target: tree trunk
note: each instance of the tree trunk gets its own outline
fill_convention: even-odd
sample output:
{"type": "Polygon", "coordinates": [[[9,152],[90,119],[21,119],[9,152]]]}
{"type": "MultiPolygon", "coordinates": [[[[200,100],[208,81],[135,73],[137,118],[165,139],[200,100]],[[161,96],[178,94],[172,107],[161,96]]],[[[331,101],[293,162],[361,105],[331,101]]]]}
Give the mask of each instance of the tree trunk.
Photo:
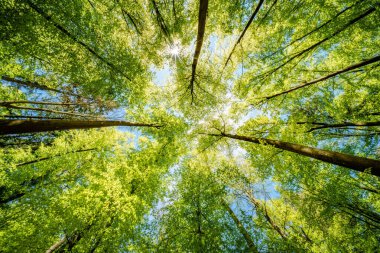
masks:
{"type": "Polygon", "coordinates": [[[250,235],[238,218],[236,215],[227,203],[223,200],[222,199],[222,204],[226,209],[230,215],[234,222],[238,228],[240,232],[243,236],[245,240],[247,243],[249,252],[254,252],[258,253],[259,252],[250,235]]]}
{"type": "Polygon", "coordinates": [[[51,253],[57,250],[61,247],[67,243],[67,240],[65,236],[64,238],[63,238],[54,244],[47,250],[46,251],[45,253],[51,253]]]}
{"type": "Polygon", "coordinates": [[[193,59],[192,67],[192,71],[190,83],[189,87],[193,102],[194,94],[194,86],[196,71],[197,65],[201,50],[203,42],[205,30],[206,21],[208,6],[208,0],[200,0],[199,8],[198,23],[198,31],[197,35],[196,46],[193,59]]]}
{"type": "Polygon", "coordinates": [[[128,80],[131,81],[131,78],[128,76],[121,70],[112,63],[106,59],[89,46],[82,41],[78,39],[75,35],[70,32],[65,28],[52,19],[52,16],[51,16],[29,0],[25,0],[26,4],[32,9],[41,15],[45,20],[49,22],[60,31],[71,39],[76,43],[80,45],[93,55],[96,58],[107,65],[109,68],[117,72],[123,76],[128,80]]]}
{"type": "MultiPolygon", "coordinates": [[[[365,126],[380,126],[380,121],[375,121],[373,122],[348,122],[332,124],[325,123],[311,122],[310,123],[306,122],[304,122],[309,124],[316,125],[320,125],[317,127],[312,128],[307,132],[311,132],[315,130],[329,128],[339,128],[352,126],[356,127],[365,126]]],[[[299,124],[302,124],[302,122],[299,122],[299,124]]]]}
{"type": "Polygon", "coordinates": [[[251,202],[255,207],[257,211],[261,212],[264,216],[265,218],[271,226],[282,238],[286,240],[287,238],[287,236],[284,231],[282,231],[280,227],[276,224],[272,218],[270,217],[266,208],[260,201],[255,198],[254,197],[252,193],[246,192],[246,195],[251,202]]]}
{"type": "Polygon", "coordinates": [[[78,95],[73,93],[60,90],[52,88],[50,88],[47,86],[36,82],[26,81],[20,80],[6,76],[2,76],[1,79],[6,81],[16,83],[23,86],[30,88],[38,89],[41,90],[52,91],[57,93],[66,94],[71,96],[82,97],[78,95]]]}
{"type": "Polygon", "coordinates": [[[253,21],[258,12],[262,5],[264,1],[265,0],[259,0],[259,2],[256,8],[251,16],[244,29],[240,36],[234,45],[225,63],[224,68],[225,68],[230,60],[232,55],[235,50],[237,45],[239,44],[241,40],[244,36],[249,27],[253,21]]]}
{"type": "Polygon", "coordinates": [[[269,145],[279,149],[285,150],[322,161],[337,165],[355,170],[361,172],[365,172],[380,177],[380,161],[341,153],[337,152],[319,149],[297,144],[275,140],[268,139],[264,138],[259,138],[243,136],[242,136],[223,133],[219,134],[208,134],[212,136],[224,137],[265,145],[269,145]]]}
{"type": "Polygon", "coordinates": [[[88,149],[76,150],[62,154],[55,155],[53,156],[38,158],[34,160],[22,163],[17,164],[16,167],[18,167],[35,163],[42,161],[47,160],[54,158],[63,156],[68,154],[79,153],[83,152],[92,151],[96,149],[94,148],[90,148],[88,149]]]}
{"type": "Polygon", "coordinates": [[[150,127],[154,127],[158,128],[162,126],[156,124],[142,123],[135,123],[124,121],[106,121],[108,120],[101,121],[69,120],[16,120],[0,119],[0,135],[10,134],[29,133],[43,132],[59,130],[80,129],[85,129],[106,127],[117,126],[129,126],[150,127]]]}
{"type": "Polygon", "coordinates": [[[376,62],[380,61],[380,56],[376,56],[370,59],[367,59],[363,61],[352,65],[332,73],[322,77],[291,88],[285,91],[280,92],[273,95],[268,96],[264,97],[267,101],[268,100],[278,96],[290,93],[296,90],[315,84],[333,77],[346,72],[365,66],[376,62]]]}
{"type": "Polygon", "coordinates": [[[297,58],[301,57],[304,54],[310,52],[327,41],[331,39],[347,29],[349,27],[353,25],[357,22],[374,12],[377,9],[374,7],[372,7],[357,17],[353,19],[348,22],[343,26],[330,35],[326,37],[307,48],[297,53],[293,54],[293,56],[275,68],[264,73],[259,75],[259,77],[262,76],[267,76],[272,74],[276,72],[281,68],[288,64],[297,58]]]}

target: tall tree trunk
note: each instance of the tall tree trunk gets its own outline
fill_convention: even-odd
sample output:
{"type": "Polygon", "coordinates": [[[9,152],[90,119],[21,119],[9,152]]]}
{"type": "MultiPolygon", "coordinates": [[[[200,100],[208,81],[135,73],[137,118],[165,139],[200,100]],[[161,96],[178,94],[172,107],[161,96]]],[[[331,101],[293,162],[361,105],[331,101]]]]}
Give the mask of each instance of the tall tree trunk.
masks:
{"type": "Polygon", "coordinates": [[[257,253],[259,252],[256,245],[255,245],[253,240],[248,232],[240,221],[236,215],[225,200],[222,200],[221,202],[228,212],[242,235],[247,243],[249,252],[253,252],[257,253]]]}
{"type": "Polygon", "coordinates": [[[60,240],[55,243],[47,250],[46,251],[45,253],[51,253],[57,250],[67,243],[67,239],[66,236],[64,237],[60,240]]]}
{"type": "Polygon", "coordinates": [[[244,36],[249,27],[253,21],[255,17],[260,9],[264,1],[265,0],[259,0],[259,2],[256,8],[250,18],[245,27],[243,31],[234,45],[225,63],[224,68],[226,67],[231,58],[231,57],[235,50],[237,46],[240,42],[241,40],[244,36]]]}
{"type": "Polygon", "coordinates": [[[0,119],[0,135],[10,134],[27,133],[43,132],[59,130],[80,129],[85,129],[106,127],[117,126],[127,126],[150,127],[154,127],[158,128],[161,127],[160,125],[147,123],[135,123],[124,121],[111,121],[103,120],[105,121],[97,120],[99,121],[71,120],[16,120],[0,119]]]}
{"type": "Polygon", "coordinates": [[[255,207],[257,211],[261,212],[270,225],[283,239],[287,239],[287,236],[285,232],[276,224],[272,218],[268,213],[267,209],[260,201],[255,198],[254,198],[253,194],[247,191],[245,193],[248,198],[255,207]]]}
{"type": "Polygon", "coordinates": [[[53,20],[52,16],[51,16],[29,0],[24,0],[25,3],[32,9],[41,15],[44,19],[50,23],[64,34],[74,41],[76,43],[80,45],[93,55],[96,58],[107,65],[109,68],[117,72],[123,76],[128,80],[131,81],[130,77],[128,76],[121,70],[112,63],[106,59],[89,46],[82,41],[80,40],[73,34],[61,25],[57,23],[57,22],[53,20]]]}
{"type": "Polygon", "coordinates": [[[372,58],[364,60],[361,62],[352,65],[332,73],[314,80],[307,82],[289,89],[285,91],[280,92],[273,95],[268,96],[264,97],[267,101],[268,100],[278,96],[290,93],[296,90],[312,85],[328,79],[336,76],[343,73],[362,67],[376,62],[380,61],[380,56],[376,56],[372,58]]]}
{"type": "Polygon", "coordinates": [[[192,67],[192,71],[190,83],[189,87],[191,94],[192,98],[192,102],[193,102],[194,96],[194,85],[197,65],[201,50],[203,43],[206,21],[208,6],[208,0],[200,0],[199,8],[198,23],[198,31],[196,43],[196,46],[193,59],[192,67]]]}
{"type": "MultiPolygon", "coordinates": [[[[375,12],[376,8],[372,7],[368,9],[365,12],[353,19],[349,21],[344,25],[330,35],[315,43],[309,47],[297,53],[296,53],[284,62],[278,66],[271,70],[267,71],[264,73],[259,75],[259,77],[262,76],[267,76],[272,74],[279,70],[281,68],[288,64],[294,60],[302,56],[302,55],[311,51],[339,34],[344,31],[349,27],[353,25],[362,19],[374,12],[375,12]]],[[[285,57],[284,60],[286,59],[285,57]]]]}
{"type": "Polygon", "coordinates": [[[46,157],[38,158],[34,160],[17,164],[16,167],[25,166],[23,165],[28,165],[42,161],[47,160],[58,157],[64,156],[68,154],[71,154],[84,152],[91,151],[95,150],[95,148],[90,148],[88,149],[76,150],[62,154],[55,155],[46,157]]]}
{"type": "Polygon", "coordinates": [[[160,11],[159,10],[157,3],[155,0],[151,0],[154,10],[154,11],[156,15],[156,19],[158,24],[160,28],[164,34],[165,36],[171,44],[173,43],[172,39],[170,35],[170,32],[160,11]]]}
{"type": "Polygon", "coordinates": [[[331,124],[327,123],[309,122],[300,122],[297,124],[305,124],[320,125],[317,127],[312,128],[307,132],[311,132],[315,130],[329,128],[340,128],[352,126],[356,127],[369,126],[380,126],[380,121],[374,121],[372,122],[348,122],[331,124]]]}
{"type": "Polygon", "coordinates": [[[48,87],[48,86],[35,82],[20,80],[6,76],[1,76],[1,79],[9,82],[16,83],[25,87],[42,90],[48,91],[52,91],[58,93],[64,94],[72,96],[80,97],[80,98],[82,97],[74,93],[61,90],[48,87]]]}
{"type": "Polygon", "coordinates": [[[282,141],[274,140],[263,138],[259,138],[236,135],[229,134],[225,133],[219,134],[208,134],[212,136],[224,137],[265,145],[269,145],[279,149],[285,150],[322,161],[337,165],[355,170],[361,172],[365,172],[380,177],[380,161],[341,153],[337,152],[319,149],[298,144],[291,143],[282,141]]]}

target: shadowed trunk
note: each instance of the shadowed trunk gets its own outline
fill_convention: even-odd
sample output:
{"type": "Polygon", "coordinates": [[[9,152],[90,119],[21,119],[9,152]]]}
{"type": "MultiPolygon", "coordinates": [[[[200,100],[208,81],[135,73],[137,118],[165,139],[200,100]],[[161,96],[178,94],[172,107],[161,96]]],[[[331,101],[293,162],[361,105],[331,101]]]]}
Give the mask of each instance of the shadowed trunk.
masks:
{"type": "Polygon", "coordinates": [[[203,42],[205,30],[206,21],[208,6],[208,0],[200,0],[199,8],[198,23],[198,32],[197,36],[195,52],[194,54],[192,66],[192,71],[190,83],[189,87],[193,102],[194,94],[194,85],[197,65],[201,50],[203,42]]]}
{"type": "Polygon", "coordinates": [[[51,253],[58,250],[60,248],[67,243],[67,241],[66,236],[62,238],[62,239],[55,243],[47,250],[46,251],[45,253],[51,253]]]}
{"type": "Polygon", "coordinates": [[[245,240],[247,243],[249,252],[253,252],[257,253],[259,252],[250,235],[238,218],[236,215],[227,203],[223,200],[222,199],[222,204],[226,209],[230,215],[234,222],[238,228],[240,232],[243,236],[245,240]]]}
{"type": "Polygon", "coordinates": [[[162,126],[156,124],[142,123],[135,123],[124,121],[106,121],[108,120],[100,121],[101,120],[95,121],[73,120],[14,120],[0,119],[0,135],[10,134],[27,133],[43,132],[59,130],[82,129],[99,128],[103,127],[120,126],[128,126],[149,127],[153,127],[158,128],[162,126]]]}
{"type": "Polygon", "coordinates": [[[255,207],[257,211],[261,212],[270,225],[283,239],[287,239],[287,236],[283,230],[276,224],[272,218],[268,213],[266,206],[261,203],[260,201],[255,198],[254,197],[252,193],[248,192],[246,192],[246,195],[250,201],[255,207]]]}
{"type": "Polygon", "coordinates": [[[225,137],[264,145],[269,145],[279,149],[285,150],[305,156],[313,158],[322,161],[348,168],[361,172],[365,172],[380,177],[380,161],[341,153],[337,152],[319,149],[297,144],[275,140],[268,139],[264,138],[259,138],[236,135],[222,133],[220,134],[208,134],[211,136],[225,137]]]}
{"type": "Polygon", "coordinates": [[[299,122],[296,124],[303,124],[320,125],[317,127],[312,128],[307,132],[312,132],[312,131],[320,129],[333,128],[341,128],[353,126],[354,127],[361,127],[366,126],[364,127],[375,126],[380,126],[380,121],[375,121],[373,122],[348,122],[332,124],[327,123],[311,122],[299,122]]]}

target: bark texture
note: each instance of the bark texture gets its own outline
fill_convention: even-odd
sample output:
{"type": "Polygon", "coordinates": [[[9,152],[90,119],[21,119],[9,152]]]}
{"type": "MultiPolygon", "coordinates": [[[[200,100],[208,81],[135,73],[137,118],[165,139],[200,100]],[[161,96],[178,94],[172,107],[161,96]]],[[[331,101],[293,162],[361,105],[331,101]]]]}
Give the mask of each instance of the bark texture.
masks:
{"type": "Polygon", "coordinates": [[[285,150],[305,156],[313,158],[322,161],[348,168],[361,172],[365,172],[380,177],[380,161],[372,159],[355,156],[341,153],[333,151],[324,150],[293,143],[263,138],[259,138],[236,135],[229,134],[225,133],[219,134],[209,134],[212,136],[225,137],[244,141],[259,144],[265,145],[269,145],[279,149],[285,150]]]}

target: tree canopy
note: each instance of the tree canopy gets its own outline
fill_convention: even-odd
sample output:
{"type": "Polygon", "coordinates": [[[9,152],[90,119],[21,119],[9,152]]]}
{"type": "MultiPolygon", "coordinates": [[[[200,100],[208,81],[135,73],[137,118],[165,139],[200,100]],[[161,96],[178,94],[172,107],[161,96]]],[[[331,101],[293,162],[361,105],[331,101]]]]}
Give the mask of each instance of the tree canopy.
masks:
{"type": "Polygon", "coordinates": [[[380,4],[374,0],[234,0],[67,0],[53,1],[31,0],[3,0],[0,9],[0,252],[380,252],[380,4]]]}

